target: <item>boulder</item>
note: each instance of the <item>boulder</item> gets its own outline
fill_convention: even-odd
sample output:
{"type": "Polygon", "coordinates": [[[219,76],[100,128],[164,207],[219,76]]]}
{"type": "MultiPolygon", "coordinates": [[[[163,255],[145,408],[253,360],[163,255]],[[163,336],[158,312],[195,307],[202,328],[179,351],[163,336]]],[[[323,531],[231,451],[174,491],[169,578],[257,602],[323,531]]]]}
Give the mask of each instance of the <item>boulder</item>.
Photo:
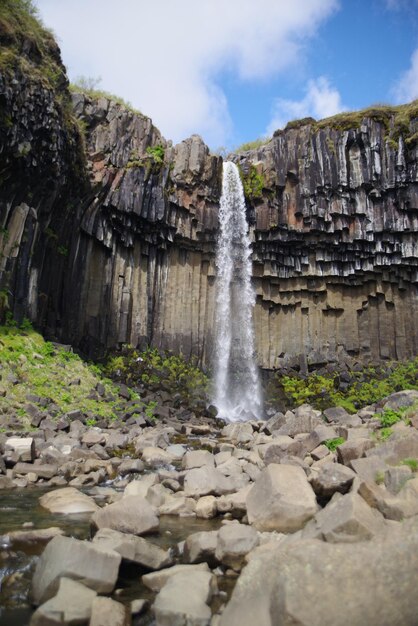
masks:
{"type": "Polygon", "coordinates": [[[186,495],[193,496],[216,495],[220,495],[235,492],[235,487],[234,482],[229,478],[226,477],[215,468],[208,466],[198,468],[192,469],[187,472],[184,479],[184,490],[186,495]]]}
{"type": "Polygon", "coordinates": [[[360,458],[364,456],[367,450],[374,447],[374,442],[369,439],[365,438],[360,438],[348,441],[344,443],[337,447],[337,453],[338,461],[345,465],[350,466],[352,460],[360,458]]]}
{"type": "Polygon", "coordinates": [[[237,423],[231,423],[227,425],[222,429],[221,434],[224,437],[236,443],[247,443],[253,440],[253,429],[250,423],[246,422],[239,422],[237,423]]]}
{"type": "Polygon", "coordinates": [[[302,531],[302,537],[323,539],[325,541],[333,543],[352,543],[369,539],[385,530],[386,526],[383,516],[377,511],[368,506],[361,496],[355,493],[351,493],[343,496],[337,495],[325,508],[318,512],[302,531]]]}
{"type": "Polygon", "coordinates": [[[348,492],[357,474],[349,468],[337,463],[325,463],[320,468],[318,474],[313,474],[310,480],[311,485],[316,495],[323,498],[330,498],[336,491],[343,494],[348,492]]]}
{"type": "Polygon", "coordinates": [[[93,601],[90,621],[89,626],[130,626],[131,622],[131,615],[128,607],[110,598],[102,597],[96,597],[93,601]]]}
{"type": "Polygon", "coordinates": [[[267,531],[276,530],[280,532],[293,532],[302,528],[305,524],[317,511],[317,505],[315,495],[302,468],[293,465],[271,464],[262,472],[249,492],[246,500],[248,520],[255,528],[261,531],[267,531]]]}
{"type": "Polygon", "coordinates": [[[418,606],[418,596],[416,592],[418,565],[418,519],[407,521],[387,534],[353,546],[344,544],[329,544],[316,540],[304,540],[283,543],[262,558],[251,559],[238,580],[229,603],[220,618],[219,626],[231,626],[237,624],[241,626],[283,626],[293,624],[300,626],[351,626],[355,625],[380,626],[415,626],[417,622],[418,606]]]}
{"type": "Polygon", "coordinates": [[[192,574],[202,571],[209,572],[208,564],[204,563],[191,565],[187,564],[181,564],[173,566],[169,568],[143,575],[142,580],[143,584],[152,591],[156,592],[160,591],[170,578],[180,573],[187,572],[192,572],[192,574]]]}
{"type": "Polygon", "coordinates": [[[393,439],[371,449],[367,450],[366,455],[368,457],[377,456],[386,463],[390,465],[395,465],[408,458],[418,458],[418,434],[413,430],[405,435],[401,436],[397,439],[393,439]]]}
{"type": "Polygon", "coordinates": [[[157,570],[168,567],[173,564],[173,560],[169,552],[150,542],[141,537],[134,535],[121,532],[107,528],[103,528],[97,532],[93,539],[93,545],[99,548],[104,548],[108,550],[113,550],[121,555],[124,560],[135,563],[152,570],[157,570]]]}
{"type": "Polygon", "coordinates": [[[16,549],[19,547],[26,546],[26,549],[37,544],[47,543],[52,540],[56,536],[60,536],[64,535],[64,531],[60,528],[56,527],[52,527],[44,529],[40,529],[22,530],[12,531],[6,534],[0,536],[0,544],[16,549]]]}
{"type": "Polygon", "coordinates": [[[129,496],[136,495],[145,498],[150,487],[160,482],[157,474],[151,473],[153,474],[147,474],[141,477],[141,479],[131,481],[125,488],[124,492],[124,496],[129,496]]]}
{"type": "Polygon", "coordinates": [[[211,519],[217,516],[217,499],[213,496],[203,496],[197,501],[195,511],[197,518],[206,519],[211,519]]]}
{"type": "Polygon", "coordinates": [[[15,453],[17,461],[26,462],[32,462],[35,457],[35,445],[33,437],[18,438],[20,437],[10,437],[5,441],[6,456],[8,449],[15,453]]]}
{"type": "Polygon", "coordinates": [[[64,487],[66,488],[59,489],[45,493],[39,500],[42,507],[53,513],[70,514],[93,513],[99,509],[93,498],[92,498],[72,487],[64,487]]]}
{"type": "Polygon", "coordinates": [[[141,535],[159,530],[159,520],[156,509],[140,496],[125,496],[120,500],[104,507],[96,512],[92,517],[92,523],[98,528],[109,528],[123,532],[137,535],[141,535]]]}
{"type": "Polygon", "coordinates": [[[49,542],[37,563],[32,581],[31,593],[35,604],[40,604],[51,598],[57,593],[60,578],[65,577],[82,582],[86,586],[100,593],[109,593],[113,591],[117,579],[121,556],[113,551],[100,550],[90,543],[72,538],[57,536],[49,542]]]}
{"type": "Polygon", "coordinates": [[[398,392],[394,393],[387,397],[383,402],[383,409],[389,409],[396,410],[402,407],[407,407],[412,405],[418,401],[418,390],[405,390],[398,392]]]}
{"type": "Polygon", "coordinates": [[[214,564],[215,560],[215,551],[217,547],[218,537],[218,531],[203,531],[189,535],[185,541],[184,546],[183,558],[185,563],[200,563],[205,562],[214,564]]]}
{"type": "Polygon", "coordinates": [[[91,616],[93,602],[97,595],[97,592],[74,580],[65,577],[59,578],[57,593],[38,608],[31,617],[30,626],[60,626],[65,625],[72,626],[78,624],[88,623],[91,616]]]}
{"type": "Polygon", "coordinates": [[[189,451],[183,456],[182,461],[182,465],[183,469],[190,469],[202,467],[206,466],[215,467],[215,460],[213,454],[206,450],[195,450],[193,451],[189,451]]]}
{"type": "Polygon", "coordinates": [[[155,446],[148,446],[143,449],[142,454],[142,458],[143,462],[150,466],[155,467],[162,465],[171,465],[175,457],[167,451],[155,446]]]}
{"type": "Polygon", "coordinates": [[[14,474],[23,474],[25,475],[29,473],[34,474],[38,478],[42,478],[49,479],[56,475],[58,471],[58,465],[40,464],[33,464],[31,463],[17,462],[13,469],[14,474]]]}
{"type": "Polygon", "coordinates": [[[279,428],[277,432],[281,435],[286,435],[293,437],[300,433],[311,433],[315,428],[323,423],[319,416],[320,412],[315,410],[309,404],[304,404],[297,408],[294,413],[290,413],[288,417],[286,416],[286,421],[284,425],[279,428]]]}
{"type": "Polygon", "coordinates": [[[157,596],[153,607],[156,620],[156,626],[210,626],[212,614],[208,604],[212,596],[213,581],[214,577],[210,572],[202,571],[179,573],[168,580],[157,596]]]}
{"type": "Polygon", "coordinates": [[[362,424],[361,418],[357,416],[351,415],[342,407],[333,407],[326,409],[323,413],[327,421],[328,422],[332,422],[344,426],[354,427],[359,426],[362,424]]]}
{"type": "Polygon", "coordinates": [[[383,516],[389,520],[400,521],[413,516],[418,515],[418,479],[416,478],[408,481],[401,491],[396,496],[387,491],[385,487],[364,481],[360,485],[358,491],[359,495],[372,507],[380,511],[383,516]]]}
{"type": "Polygon", "coordinates": [[[247,525],[235,523],[231,523],[220,528],[217,534],[217,542],[215,554],[216,559],[224,565],[236,570],[241,569],[246,555],[258,545],[259,541],[259,537],[257,531],[253,528],[247,525]]]}

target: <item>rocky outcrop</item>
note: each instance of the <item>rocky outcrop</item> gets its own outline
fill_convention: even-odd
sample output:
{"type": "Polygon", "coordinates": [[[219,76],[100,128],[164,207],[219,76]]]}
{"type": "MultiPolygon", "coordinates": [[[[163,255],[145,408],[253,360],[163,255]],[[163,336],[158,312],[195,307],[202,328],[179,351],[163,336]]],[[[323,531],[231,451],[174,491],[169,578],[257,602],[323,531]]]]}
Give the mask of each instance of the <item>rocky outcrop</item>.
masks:
{"type": "MultiPolygon", "coordinates": [[[[20,44],[27,63],[19,66],[16,80],[7,68],[0,67],[1,174],[0,203],[0,313],[9,307],[19,320],[26,314],[49,336],[70,342],[92,357],[122,343],[171,349],[210,363],[214,314],[215,245],[222,170],[222,158],[213,155],[197,135],[175,146],[163,138],[150,119],[108,98],[74,94],[71,106],[66,79],[57,48],[49,36],[40,56],[29,46],[20,44]],[[83,131],[86,162],[80,149],[83,131]]],[[[317,123],[310,119],[276,133],[271,141],[259,149],[232,157],[241,167],[247,199],[253,245],[254,283],[258,297],[255,312],[256,344],[259,364],[267,369],[292,364],[304,369],[332,360],[406,358],[418,352],[417,301],[417,226],[418,222],[417,105],[349,115],[317,123]]]]}

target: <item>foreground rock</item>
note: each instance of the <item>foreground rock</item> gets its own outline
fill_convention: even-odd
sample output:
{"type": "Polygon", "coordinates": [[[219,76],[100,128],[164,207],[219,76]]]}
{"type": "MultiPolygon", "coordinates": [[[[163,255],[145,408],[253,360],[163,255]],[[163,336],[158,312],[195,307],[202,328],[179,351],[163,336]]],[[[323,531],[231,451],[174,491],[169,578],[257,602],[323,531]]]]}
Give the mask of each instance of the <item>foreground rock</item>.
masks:
{"type": "Polygon", "coordinates": [[[114,588],[118,574],[121,556],[113,551],[100,550],[90,543],[71,538],[58,536],[51,540],[46,547],[37,564],[32,581],[32,598],[35,604],[40,604],[52,598],[58,590],[60,578],[65,577],[81,582],[88,587],[100,593],[110,593],[114,588]]]}
{"type": "Polygon", "coordinates": [[[93,601],[89,626],[129,626],[131,623],[131,617],[127,607],[124,605],[109,598],[101,597],[96,597],[93,601]]]}
{"type": "Polygon", "coordinates": [[[119,501],[109,505],[97,511],[92,518],[92,523],[98,528],[109,528],[123,532],[136,535],[140,535],[156,531],[159,527],[159,520],[155,508],[148,503],[145,499],[140,496],[126,496],[119,501]]]}
{"type": "Polygon", "coordinates": [[[92,513],[96,512],[99,508],[93,499],[85,494],[72,487],[68,487],[49,492],[43,495],[39,500],[42,507],[48,510],[52,513],[69,514],[92,513]]]}
{"type": "Polygon", "coordinates": [[[93,602],[98,593],[75,581],[64,577],[60,579],[57,594],[38,608],[32,616],[30,626],[55,626],[82,624],[87,623],[91,616],[93,602]]]}
{"type": "Polygon", "coordinates": [[[302,468],[295,466],[280,464],[270,464],[261,474],[247,496],[247,511],[249,523],[261,531],[293,532],[302,528],[305,524],[317,511],[317,505],[315,495],[302,468]]]}
{"type": "Polygon", "coordinates": [[[209,626],[211,619],[211,611],[208,605],[212,595],[212,589],[214,577],[210,572],[200,571],[183,571],[170,578],[159,593],[154,604],[154,610],[156,621],[156,626],[209,626]]]}
{"type": "Polygon", "coordinates": [[[418,610],[418,519],[405,521],[399,528],[391,529],[391,533],[367,542],[357,544],[354,551],[353,546],[341,544],[328,544],[315,540],[302,540],[280,546],[269,555],[251,560],[239,578],[231,599],[220,619],[219,626],[231,626],[237,624],[243,626],[289,626],[294,623],[300,626],[351,626],[355,625],[380,626],[416,626],[418,610]]]}
{"type": "Polygon", "coordinates": [[[172,565],[173,560],[168,551],[164,550],[141,537],[124,533],[107,528],[100,529],[93,539],[93,544],[97,547],[115,551],[121,555],[123,559],[137,564],[152,570],[158,570],[172,565]]]}

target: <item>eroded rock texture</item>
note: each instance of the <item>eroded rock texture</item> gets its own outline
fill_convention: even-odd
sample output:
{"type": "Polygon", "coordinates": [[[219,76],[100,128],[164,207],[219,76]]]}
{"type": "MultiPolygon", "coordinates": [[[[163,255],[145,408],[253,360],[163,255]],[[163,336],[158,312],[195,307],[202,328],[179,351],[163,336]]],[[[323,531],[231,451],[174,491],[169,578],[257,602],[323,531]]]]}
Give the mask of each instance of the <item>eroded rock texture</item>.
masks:
{"type": "MultiPolygon", "coordinates": [[[[195,355],[203,362],[210,362],[214,314],[215,246],[223,160],[212,154],[197,135],[175,146],[163,138],[150,119],[105,98],[95,100],[80,94],[73,95],[73,110],[69,104],[65,74],[55,87],[32,71],[29,78],[22,70],[17,81],[5,71],[0,75],[1,135],[0,238],[0,284],[3,312],[8,305],[19,320],[26,314],[49,336],[72,343],[93,356],[121,343],[156,346],[195,355]],[[83,130],[87,163],[83,159],[73,115],[83,130]]],[[[362,358],[404,358],[418,352],[417,277],[417,232],[418,198],[417,142],[405,142],[401,133],[396,147],[387,139],[388,125],[371,118],[364,118],[359,126],[345,131],[309,123],[280,132],[262,149],[234,156],[249,187],[249,213],[253,241],[254,283],[258,295],[255,313],[256,339],[259,364],[269,368],[296,361],[305,366],[351,355],[362,358]]],[[[52,45],[50,53],[60,67],[59,53],[52,45]]],[[[416,115],[406,132],[416,133],[416,115]]],[[[37,64],[29,50],[28,63],[37,64]]]]}

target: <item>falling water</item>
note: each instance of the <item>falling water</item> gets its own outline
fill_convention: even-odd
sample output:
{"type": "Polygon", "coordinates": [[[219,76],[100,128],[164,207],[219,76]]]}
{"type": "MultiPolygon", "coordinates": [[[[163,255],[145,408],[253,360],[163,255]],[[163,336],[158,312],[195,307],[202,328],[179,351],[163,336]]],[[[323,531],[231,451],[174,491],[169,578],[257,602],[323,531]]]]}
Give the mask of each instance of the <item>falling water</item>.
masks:
{"type": "Polygon", "coordinates": [[[217,274],[216,289],[216,305],[214,405],[217,407],[219,416],[230,421],[238,421],[261,417],[262,408],[261,391],[256,363],[254,357],[254,336],[252,320],[252,313],[255,302],[255,295],[251,285],[251,252],[243,189],[237,166],[231,162],[225,162],[223,166],[223,182],[219,216],[220,224],[216,257],[217,274]]]}

